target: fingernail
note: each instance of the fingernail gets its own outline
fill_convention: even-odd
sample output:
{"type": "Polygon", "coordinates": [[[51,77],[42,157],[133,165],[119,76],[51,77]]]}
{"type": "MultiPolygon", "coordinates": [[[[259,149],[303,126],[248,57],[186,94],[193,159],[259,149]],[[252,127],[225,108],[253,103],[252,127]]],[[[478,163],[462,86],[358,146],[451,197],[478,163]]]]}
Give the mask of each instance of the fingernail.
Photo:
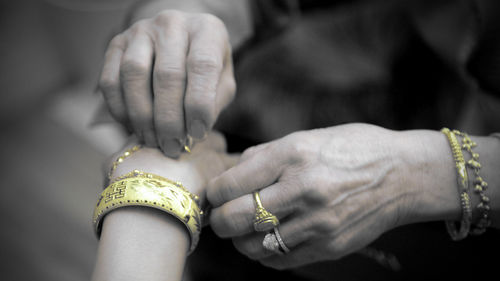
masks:
{"type": "Polygon", "coordinates": [[[204,139],[206,136],[206,127],[204,123],[200,120],[193,120],[190,127],[190,130],[189,134],[193,137],[197,139],[204,139]]]}
{"type": "Polygon", "coordinates": [[[183,148],[180,141],[176,139],[170,139],[163,142],[162,149],[163,151],[167,156],[176,158],[180,155],[183,148]]]}
{"type": "Polygon", "coordinates": [[[144,138],[146,145],[151,147],[155,147],[159,146],[157,144],[156,138],[154,132],[150,130],[146,130],[145,132],[144,130],[144,138]]]}

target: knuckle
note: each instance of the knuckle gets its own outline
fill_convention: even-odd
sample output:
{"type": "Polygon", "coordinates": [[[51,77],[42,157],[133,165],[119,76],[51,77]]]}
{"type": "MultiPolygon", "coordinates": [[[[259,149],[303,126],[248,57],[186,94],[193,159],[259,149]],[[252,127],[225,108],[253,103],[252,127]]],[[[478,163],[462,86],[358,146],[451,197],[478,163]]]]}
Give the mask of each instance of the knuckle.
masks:
{"type": "Polygon", "coordinates": [[[139,78],[143,78],[147,74],[148,70],[148,62],[144,60],[140,60],[130,56],[125,55],[121,64],[120,70],[120,74],[121,78],[122,79],[126,81],[131,80],[135,80],[139,78]]]}
{"type": "Polygon", "coordinates": [[[169,64],[167,65],[163,65],[155,69],[153,76],[155,81],[163,86],[165,85],[180,86],[183,84],[186,76],[185,69],[180,65],[169,64]]]}
{"type": "Polygon", "coordinates": [[[241,157],[242,160],[245,160],[251,158],[258,150],[259,149],[255,146],[247,148],[242,154],[241,157]]]}
{"type": "Polygon", "coordinates": [[[224,25],[223,21],[216,16],[208,13],[202,13],[200,14],[199,15],[199,19],[206,24],[214,25],[219,26],[224,26],[224,25]]]}
{"type": "Polygon", "coordinates": [[[124,38],[123,34],[117,34],[111,39],[108,45],[108,48],[121,48],[123,44],[123,38],[124,38]]]}
{"type": "Polygon", "coordinates": [[[159,13],[158,13],[156,17],[154,18],[154,22],[158,24],[163,26],[172,24],[177,23],[183,21],[184,17],[185,17],[185,13],[182,12],[177,10],[165,10],[159,13]]]}
{"type": "Polygon", "coordinates": [[[111,93],[119,89],[119,84],[118,79],[114,79],[110,77],[104,76],[99,81],[99,88],[102,90],[105,97],[111,93]]]}
{"type": "Polygon", "coordinates": [[[329,199],[330,194],[321,187],[319,187],[315,184],[308,180],[309,175],[305,175],[298,181],[301,181],[302,198],[307,205],[318,206],[324,206],[328,204],[330,200],[329,199]]]}
{"type": "Polygon", "coordinates": [[[281,149],[285,150],[284,152],[290,156],[289,161],[293,164],[299,164],[304,163],[312,159],[315,155],[313,149],[315,146],[305,141],[300,132],[296,132],[291,134],[284,138],[284,144],[281,149]]]}
{"type": "Polygon", "coordinates": [[[194,51],[190,55],[187,62],[187,66],[190,71],[195,74],[201,75],[205,75],[208,73],[219,73],[222,69],[223,65],[221,60],[215,55],[215,52],[212,52],[207,49],[202,51],[194,51]]]}
{"type": "Polygon", "coordinates": [[[245,228],[244,224],[245,220],[241,220],[240,217],[234,214],[233,210],[224,205],[224,206],[220,207],[219,210],[218,216],[215,222],[212,226],[215,232],[221,237],[231,237],[242,233],[245,228]]]}
{"type": "Polygon", "coordinates": [[[147,19],[143,19],[139,20],[130,26],[129,30],[134,34],[146,32],[149,28],[147,19]]]}
{"type": "Polygon", "coordinates": [[[217,206],[222,204],[228,201],[227,199],[231,196],[227,195],[230,194],[230,189],[228,185],[224,184],[224,179],[217,179],[215,183],[216,186],[207,190],[207,197],[209,201],[213,204],[217,206]]]}
{"type": "Polygon", "coordinates": [[[326,245],[326,249],[328,252],[329,257],[333,260],[337,260],[345,256],[347,248],[344,239],[340,237],[334,238],[331,242],[326,245]]]}

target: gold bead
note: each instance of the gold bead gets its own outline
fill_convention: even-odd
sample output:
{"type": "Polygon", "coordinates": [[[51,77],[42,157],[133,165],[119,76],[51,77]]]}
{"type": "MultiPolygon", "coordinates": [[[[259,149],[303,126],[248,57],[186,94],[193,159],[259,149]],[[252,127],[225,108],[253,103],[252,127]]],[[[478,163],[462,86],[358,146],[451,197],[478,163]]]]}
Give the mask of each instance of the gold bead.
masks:
{"type": "Polygon", "coordinates": [[[480,169],[481,168],[481,164],[478,162],[472,159],[471,158],[468,162],[467,160],[467,164],[472,167],[476,169],[480,169]]]}

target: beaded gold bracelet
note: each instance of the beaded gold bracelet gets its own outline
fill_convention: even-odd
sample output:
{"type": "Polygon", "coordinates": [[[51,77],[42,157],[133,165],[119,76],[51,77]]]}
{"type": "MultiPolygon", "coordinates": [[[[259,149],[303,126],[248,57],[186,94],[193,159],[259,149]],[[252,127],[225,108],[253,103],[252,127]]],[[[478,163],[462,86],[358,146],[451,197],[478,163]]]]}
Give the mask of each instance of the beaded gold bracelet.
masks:
{"type": "Polygon", "coordinates": [[[488,185],[487,183],[479,174],[481,168],[481,164],[479,162],[479,154],[471,150],[478,145],[470,138],[468,134],[461,132],[457,130],[453,130],[453,133],[457,135],[462,137],[462,149],[466,151],[470,154],[471,158],[466,163],[467,167],[469,167],[473,170],[475,178],[473,182],[474,186],[474,191],[479,197],[480,201],[476,207],[481,213],[480,218],[478,222],[472,230],[470,234],[479,235],[485,232],[487,228],[491,225],[491,221],[489,217],[490,206],[489,205],[489,198],[485,195],[484,191],[487,189],[488,185]]]}
{"type": "Polygon", "coordinates": [[[201,215],[203,214],[197,202],[197,197],[188,191],[178,182],[174,182],[157,175],[146,173],[139,171],[135,171],[110,184],[101,194],[94,210],[93,221],[95,231],[98,237],[100,236],[103,218],[110,212],[115,209],[127,206],[143,206],[155,208],[163,211],[176,217],[186,226],[191,238],[189,254],[195,249],[198,243],[201,230],[201,215]]]}
{"type": "Polygon", "coordinates": [[[454,133],[447,128],[443,128],[441,131],[447,138],[451,148],[457,173],[457,179],[460,197],[460,201],[462,210],[462,217],[458,231],[454,221],[446,221],[446,228],[453,241],[463,240],[469,234],[472,217],[472,209],[471,211],[468,183],[468,179],[465,161],[458,141],[454,133]]]}

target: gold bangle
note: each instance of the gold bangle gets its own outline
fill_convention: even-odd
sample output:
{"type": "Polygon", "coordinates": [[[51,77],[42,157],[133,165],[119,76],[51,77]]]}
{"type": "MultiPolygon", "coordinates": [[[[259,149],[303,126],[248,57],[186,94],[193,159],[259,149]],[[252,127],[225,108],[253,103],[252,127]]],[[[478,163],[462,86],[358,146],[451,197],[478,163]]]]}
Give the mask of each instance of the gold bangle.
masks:
{"type": "Polygon", "coordinates": [[[462,210],[462,217],[458,231],[454,221],[446,221],[446,228],[453,241],[463,240],[469,234],[472,217],[472,213],[470,205],[470,199],[468,191],[468,178],[465,161],[458,141],[454,133],[447,128],[443,128],[441,131],[447,138],[449,142],[454,160],[457,173],[457,179],[460,197],[460,201],[462,210]]]}
{"type": "Polygon", "coordinates": [[[136,145],[129,149],[128,149],[112,163],[112,166],[109,172],[108,173],[108,180],[110,184],[112,180],[112,176],[119,164],[121,163],[128,157],[135,152],[137,152],[141,147],[140,145],[136,145]]]}
{"type": "Polygon", "coordinates": [[[481,213],[480,219],[473,230],[472,228],[471,234],[475,235],[479,235],[485,232],[487,228],[491,225],[491,221],[489,217],[489,212],[490,208],[489,203],[489,198],[485,195],[484,191],[487,189],[488,185],[486,181],[479,174],[481,167],[479,160],[479,154],[471,150],[478,145],[471,139],[467,133],[461,132],[457,130],[453,130],[453,133],[462,137],[462,149],[468,151],[471,157],[466,163],[467,167],[471,168],[473,170],[475,178],[474,179],[474,191],[479,197],[480,201],[476,207],[481,213]]]}
{"type": "Polygon", "coordinates": [[[195,199],[196,196],[189,192],[178,182],[175,183],[162,177],[155,175],[138,171],[132,173],[141,172],[137,175],[123,178],[110,184],[101,194],[96,205],[93,216],[93,222],[96,234],[99,238],[101,231],[103,218],[110,212],[118,208],[129,206],[143,206],[155,208],[163,211],[176,217],[187,227],[191,240],[188,254],[192,252],[196,247],[198,243],[201,230],[201,217],[203,213],[200,208],[195,199]]]}

